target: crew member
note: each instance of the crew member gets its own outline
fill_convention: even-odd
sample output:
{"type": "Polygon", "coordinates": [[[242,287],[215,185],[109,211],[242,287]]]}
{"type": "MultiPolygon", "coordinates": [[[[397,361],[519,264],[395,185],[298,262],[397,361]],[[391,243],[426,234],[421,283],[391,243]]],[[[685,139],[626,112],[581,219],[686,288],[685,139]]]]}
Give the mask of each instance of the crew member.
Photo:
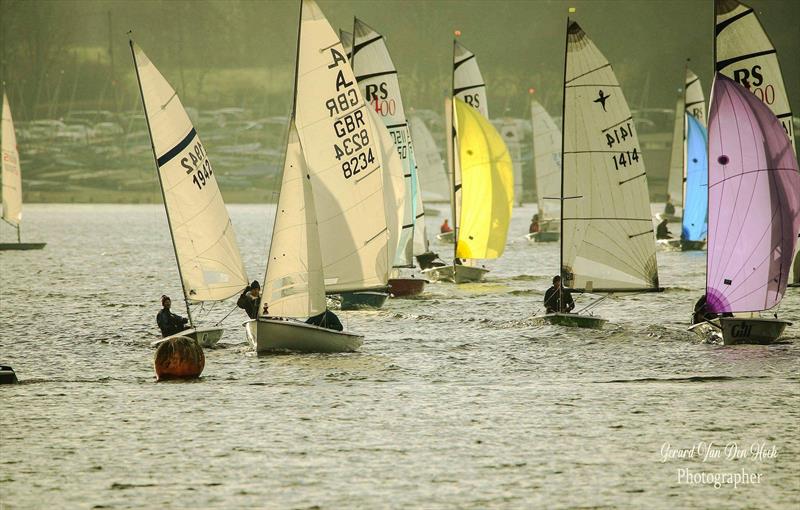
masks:
{"type": "Polygon", "coordinates": [[[665,216],[658,225],[656,231],[656,239],[672,239],[672,235],[668,229],[668,220],[665,216]]]}
{"type": "Polygon", "coordinates": [[[544,298],[544,305],[546,309],[546,313],[568,313],[576,307],[570,291],[566,289],[562,288],[561,277],[557,275],[552,280],[553,285],[546,291],[544,298]]]}
{"type": "MultiPolygon", "coordinates": [[[[254,281],[246,287],[240,296],[237,301],[237,306],[245,311],[250,319],[257,319],[258,316],[260,296],[260,285],[258,281],[254,281]]],[[[265,315],[266,313],[266,304],[265,306],[265,315]]]]}
{"type": "Polygon", "coordinates": [[[167,295],[162,295],[161,298],[162,309],[157,315],[157,323],[163,337],[171,336],[185,330],[188,319],[179,316],[170,312],[171,300],[167,295]]]}
{"type": "Polygon", "coordinates": [[[539,218],[538,214],[535,214],[532,219],[529,228],[529,233],[532,234],[538,233],[540,231],[539,218]]]}
{"type": "Polygon", "coordinates": [[[440,227],[440,233],[445,233],[452,232],[452,228],[450,227],[448,223],[448,219],[444,219],[444,221],[440,227]]]}

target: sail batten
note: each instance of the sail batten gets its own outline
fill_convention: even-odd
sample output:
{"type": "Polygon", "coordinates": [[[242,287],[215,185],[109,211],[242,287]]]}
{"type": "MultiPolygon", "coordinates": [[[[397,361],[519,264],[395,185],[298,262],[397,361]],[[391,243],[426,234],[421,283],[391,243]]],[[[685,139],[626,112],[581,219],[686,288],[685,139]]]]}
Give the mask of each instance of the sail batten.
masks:
{"type": "Polygon", "coordinates": [[[162,189],[177,261],[186,299],[195,302],[224,300],[240,292],[247,284],[247,278],[231,222],[224,204],[205,145],[201,141],[177,94],[138,45],[131,43],[160,183],[162,189]]]}
{"type": "Polygon", "coordinates": [[[562,276],[569,287],[580,289],[596,288],[626,290],[645,290],[658,288],[658,278],[653,227],[650,217],[649,197],[645,169],[632,116],[611,66],[577,23],[571,22],[568,27],[564,93],[565,97],[562,162],[563,166],[562,257],[562,276]]]}

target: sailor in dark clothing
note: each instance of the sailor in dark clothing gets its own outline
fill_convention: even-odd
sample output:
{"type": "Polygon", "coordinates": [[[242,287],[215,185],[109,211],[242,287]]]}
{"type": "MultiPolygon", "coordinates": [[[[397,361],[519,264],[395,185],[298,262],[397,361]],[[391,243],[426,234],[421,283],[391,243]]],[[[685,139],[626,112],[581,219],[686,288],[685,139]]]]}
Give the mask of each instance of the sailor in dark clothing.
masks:
{"type": "Polygon", "coordinates": [[[671,200],[671,199],[670,195],[667,195],[667,199],[665,204],[664,213],[665,215],[674,216],[675,212],[675,207],[671,200]]]}
{"type": "Polygon", "coordinates": [[[329,310],[326,310],[325,312],[307,319],[306,323],[316,326],[337,331],[343,331],[343,326],[337,316],[329,310]]]}
{"type": "MultiPolygon", "coordinates": [[[[246,287],[240,296],[237,301],[237,306],[245,311],[250,319],[258,319],[260,296],[260,285],[258,281],[253,281],[250,285],[246,287]]],[[[265,306],[265,315],[266,313],[266,304],[265,306]]]]}
{"type": "Polygon", "coordinates": [[[544,305],[546,309],[546,313],[568,313],[576,307],[570,291],[561,287],[561,276],[554,276],[552,281],[554,285],[546,291],[544,299],[544,305]]]}
{"type": "Polygon", "coordinates": [[[162,310],[157,315],[157,323],[163,337],[167,337],[178,333],[187,329],[186,324],[188,323],[188,319],[179,316],[170,312],[171,300],[167,295],[161,295],[162,310]]]}
{"type": "Polygon", "coordinates": [[[719,314],[707,311],[707,299],[706,294],[703,294],[696,303],[694,307],[694,313],[692,319],[692,324],[697,324],[721,317],[733,317],[733,314],[727,312],[725,313],[719,314]]]}
{"type": "Polygon", "coordinates": [[[667,225],[668,219],[664,217],[658,225],[656,231],[656,239],[671,239],[672,235],[669,231],[667,225]]]}

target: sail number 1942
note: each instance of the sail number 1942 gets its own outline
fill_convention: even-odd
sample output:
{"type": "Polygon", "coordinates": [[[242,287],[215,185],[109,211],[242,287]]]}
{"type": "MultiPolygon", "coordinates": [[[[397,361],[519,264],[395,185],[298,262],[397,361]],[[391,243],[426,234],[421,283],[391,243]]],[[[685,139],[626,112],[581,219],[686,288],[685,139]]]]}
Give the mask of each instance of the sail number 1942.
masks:
{"type": "Polygon", "coordinates": [[[186,156],[181,159],[181,164],[186,170],[187,175],[194,174],[191,181],[201,190],[210,180],[213,173],[210,162],[207,157],[202,144],[198,141],[186,156]]]}

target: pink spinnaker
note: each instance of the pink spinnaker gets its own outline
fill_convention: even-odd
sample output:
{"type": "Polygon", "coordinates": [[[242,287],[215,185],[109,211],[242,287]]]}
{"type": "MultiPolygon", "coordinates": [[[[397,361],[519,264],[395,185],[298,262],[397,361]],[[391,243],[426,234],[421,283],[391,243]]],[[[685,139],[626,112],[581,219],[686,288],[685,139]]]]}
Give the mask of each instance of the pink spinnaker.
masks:
{"type": "Polygon", "coordinates": [[[754,312],[769,309],[780,302],[786,288],[800,225],[800,173],[792,146],[781,124],[769,108],[752,93],[734,81],[717,72],[713,88],[709,119],[709,213],[707,283],[707,307],[712,312],[754,312]]]}

